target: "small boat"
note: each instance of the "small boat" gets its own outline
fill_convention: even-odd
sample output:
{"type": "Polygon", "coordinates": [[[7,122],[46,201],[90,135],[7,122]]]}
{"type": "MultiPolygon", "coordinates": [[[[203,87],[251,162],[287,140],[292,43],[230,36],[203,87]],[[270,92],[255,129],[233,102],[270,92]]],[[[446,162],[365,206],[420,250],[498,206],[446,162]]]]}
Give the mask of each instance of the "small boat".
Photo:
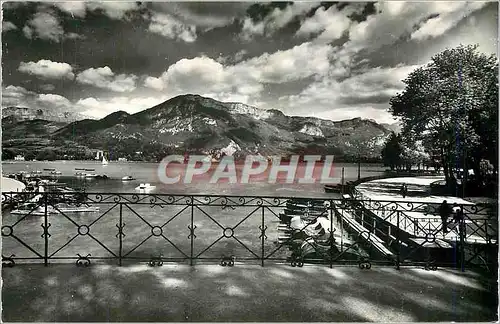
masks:
{"type": "Polygon", "coordinates": [[[137,190],[151,190],[157,188],[154,186],[152,186],[148,183],[141,183],[138,187],[134,188],[137,190]]]}
{"type": "Polygon", "coordinates": [[[124,181],[128,181],[135,180],[132,176],[125,176],[120,180],[124,181]]]}
{"type": "Polygon", "coordinates": [[[95,178],[97,175],[93,173],[86,173],[85,176],[85,178],[95,178]]]}
{"type": "Polygon", "coordinates": [[[103,156],[102,161],[102,165],[105,166],[109,164],[107,163],[109,163],[107,159],[103,156]]]}
{"type": "Polygon", "coordinates": [[[75,175],[77,177],[85,177],[86,175],[86,173],[84,172],[76,172],[75,175]]]}
{"type": "Polygon", "coordinates": [[[54,170],[49,172],[51,173],[49,174],[56,175],[60,175],[63,173],[60,171],[54,170]]]}

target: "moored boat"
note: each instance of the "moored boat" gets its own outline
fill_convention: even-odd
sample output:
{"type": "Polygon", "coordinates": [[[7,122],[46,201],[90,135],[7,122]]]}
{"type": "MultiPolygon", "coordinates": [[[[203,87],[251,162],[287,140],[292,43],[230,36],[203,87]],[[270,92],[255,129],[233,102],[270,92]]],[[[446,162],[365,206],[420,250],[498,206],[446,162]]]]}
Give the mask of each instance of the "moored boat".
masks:
{"type": "Polygon", "coordinates": [[[146,191],[148,190],[152,190],[156,188],[156,186],[152,186],[148,183],[142,183],[137,187],[134,189],[138,190],[142,190],[146,191]]]}

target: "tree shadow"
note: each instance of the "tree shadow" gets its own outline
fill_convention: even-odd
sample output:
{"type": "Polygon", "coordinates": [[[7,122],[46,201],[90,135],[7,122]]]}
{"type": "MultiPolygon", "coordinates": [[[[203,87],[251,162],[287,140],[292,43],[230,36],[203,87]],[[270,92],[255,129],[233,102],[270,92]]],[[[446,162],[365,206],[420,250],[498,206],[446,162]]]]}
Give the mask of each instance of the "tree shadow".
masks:
{"type": "Polygon", "coordinates": [[[191,267],[184,264],[166,264],[161,267],[152,267],[142,264],[121,267],[109,265],[92,265],[87,268],[79,268],[68,264],[44,265],[22,265],[3,269],[3,321],[73,322],[77,321],[98,322],[117,321],[158,322],[205,321],[285,322],[405,321],[490,321],[496,319],[496,295],[492,287],[486,287],[482,277],[446,270],[422,273],[416,270],[403,268],[399,271],[390,268],[374,267],[369,271],[350,266],[337,266],[332,269],[324,266],[306,265],[300,268],[277,264],[262,266],[236,263],[235,267],[224,267],[204,264],[191,267]]]}

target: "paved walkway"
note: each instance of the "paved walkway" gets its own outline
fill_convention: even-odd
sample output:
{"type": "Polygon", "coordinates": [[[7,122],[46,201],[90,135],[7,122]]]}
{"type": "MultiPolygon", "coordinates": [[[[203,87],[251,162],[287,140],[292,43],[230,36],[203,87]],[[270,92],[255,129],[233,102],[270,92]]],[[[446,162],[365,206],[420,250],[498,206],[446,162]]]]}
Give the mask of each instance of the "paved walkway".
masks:
{"type": "Polygon", "coordinates": [[[122,266],[93,265],[88,268],[78,268],[72,264],[46,266],[40,265],[20,265],[2,270],[3,283],[2,294],[3,321],[69,322],[74,321],[124,321],[142,322],[219,321],[275,321],[298,322],[331,321],[335,322],[352,321],[360,322],[373,321],[392,322],[431,321],[496,321],[497,301],[496,278],[486,278],[475,273],[450,270],[427,271],[416,268],[403,268],[399,271],[389,267],[373,266],[371,270],[364,270],[351,266],[338,266],[331,269],[326,266],[307,265],[302,268],[294,268],[288,265],[269,265],[265,267],[238,264],[234,267],[222,267],[218,265],[199,265],[193,266],[168,264],[153,268],[144,265],[122,266]]]}
{"type": "Polygon", "coordinates": [[[17,180],[11,178],[3,177],[2,175],[1,180],[1,188],[2,192],[11,192],[22,191],[26,186],[21,182],[17,180]]]}

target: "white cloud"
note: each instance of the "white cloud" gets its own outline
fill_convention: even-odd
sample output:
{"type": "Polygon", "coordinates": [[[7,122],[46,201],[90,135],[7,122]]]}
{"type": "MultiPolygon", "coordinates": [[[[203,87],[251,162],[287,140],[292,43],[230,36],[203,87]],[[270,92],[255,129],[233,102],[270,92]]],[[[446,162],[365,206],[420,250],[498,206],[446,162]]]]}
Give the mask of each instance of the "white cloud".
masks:
{"type": "Polygon", "coordinates": [[[17,106],[25,106],[26,99],[35,95],[35,93],[29,91],[22,87],[10,85],[2,89],[2,107],[17,106]]]}
{"type": "Polygon", "coordinates": [[[340,38],[350,25],[352,21],[347,17],[347,13],[343,11],[339,11],[335,5],[326,10],[322,7],[318,8],[313,16],[305,19],[296,33],[297,36],[303,36],[318,35],[316,39],[329,42],[340,38]]]}
{"type": "Polygon", "coordinates": [[[292,21],[295,17],[303,15],[313,8],[319,5],[319,3],[311,2],[296,2],[289,5],[283,9],[276,8],[261,21],[255,22],[249,17],[244,18],[241,34],[241,37],[246,40],[250,40],[256,35],[265,36],[263,35],[269,36],[285,26],[292,21]]]}
{"type": "Polygon", "coordinates": [[[404,89],[403,79],[419,66],[413,66],[398,66],[390,68],[376,68],[367,70],[355,76],[338,81],[334,78],[326,77],[322,80],[312,83],[298,95],[284,96],[280,99],[281,108],[286,112],[292,111],[299,115],[311,115],[311,112],[317,112],[314,116],[322,118],[326,116],[339,116],[332,119],[342,119],[362,116],[386,123],[390,115],[386,110],[389,106],[388,99],[404,89]],[[376,117],[378,112],[381,117],[376,117]]]}
{"type": "Polygon", "coordinates": [[[72,1],[67,1],[65,2],[56,2],[51,4],[57,7],[62,11],[66,12],[71,15],[81,18],[85,17],[87,11],[100,11],[105,15],[112,19],[118,20],[124,18],[128,12],[139,9],[140,6],[136,2],[126,1],[116,1],[94,2],[72,1]]]}
{"type": "Polygon", "coordinates": [[[124,18],[126,14],[130,11],[135,10],[139,8],[138,2],[122,1],[107,1],[105,2],[90,2],[86,3],[87,10],[92,11],[100,10],[110,18],[118,20],[124,18]]]}
{"type": "Polygon", "coordinates": [[[188,25],[195,25],[201,29],[208,30],[218,27],[226,26],[233,22],[235,18],[244,14],[249,5],[248,3],[242,2],[157,2],[152,2],[150,6],[152,10],[156,12],[169,14],[176,17],[179,20],[188,25]]]}
{"type": "Polygon", "coordinates": [[[39,94],[37,99],[37,102],[45,106],[52,107],[59,107],[61,106],[68,107],[72,104],[71,103],[68,99],[60,95],[54,94],[39,94]]]}
{"type": "Polygon", "coordinates": [[[66,12],[74,16],[84,18],[86,14],[86,3],[81,1],[72,1],[68,2],[56,2],[52,4],[57,7],[61,10],[66,12]]]}
{"type": "Polygon", "coordinates": [[[45,91],[53,91],[55,88],[56,87],[52,84],[44,84],[40,86],[41,89],[45,91]]]}
{"type": "Polygon", "coordinates": [[[171,15],[158,13],[154,13],[151,19],[151,22],[148,29],[151,32],[159,34],[167,38],[174,39],[179,39],[184,41],[190,43],[195,41],[197,37],[196,32],[196,26],[192,25],[187,25],[182,22],[171,15]]]}
{"type": "Polygon", "coordinates": [[[19,66],[18,71],[43,78],[50,79],[73,79],[74,75],[72,66],[66,63],[54,62],[50,60],[40,60],[37,62],[33,62],[31,61],[27,63],[21,62],[19,66]]]}
{"type": "Polygon", "coordinates": [[[24,35],[31,40],[34,36],[35,37],[45,40],[50,40],[58,43],[61,39],[64,34],[64,31],[57,17],[53,14],[49,12],[37,12],[27,23],[23,28],[24,35]]]}
{"type": "Polygon", "coordinates": [[[117,92],[129,92],[135,90],[136,84],[137,76],[130,74],[129,75],[125,74],[115,75],[111,69],[107,66],[103,67],[97,68],[89,68],[77,74],[76,81],[80,83],[94,86],[99,88],[108,89],[117,92]]]}
{"type": "Polygon", "coordinates": [[[19,28],[16,25],[11,22],[7,21],[3,21],[2,24],[2,32],[7,32],[11,30],[16,30],[19,28]]]}
{"type": "Polygon", "coordinates": [[[257,96],[262,92],[264,83],[280,83],[298,80],[313,76],[318,77],[327,74],[329,69],[329,56],[333,50],[329,45],[305,43],[291,49],[270,54],[266,53],[260,56],[231,65],[225,65],[215,60],[205,56],[188,59],[183,59],[170,66],[160,77],[150,77],[145,80],[145,86],[151,88],[159,90],[167,89],[172,92],[191,93],[231,93],[241,95],[253,95],[257,96]]]}
{"type": "Polygon", "coordinates": [[[99,99],[91,97],[78,100],[75,104],[77,108],[85,114],[93,117],[100,118],[104,117],[113,112],[121,110],[132,114],[154,106],[167,100],[167,96],[162,96],[160,97],[136,97],[132,98],[124,97],[115,97],[107,99],[99,99]]]}
{"type": "Polygon", "coordinates": [[[439,16],[429,19],[419,27],[420,28],[411,34],[411,38],[417,40],[424,40],[426,39],[440,36],[458,24],[463,18],[468,16],[473,12],[480,9],[485,6],[488,2],[465,2],[461,3],[457,3],[453,6],[443,7],[443,10],[439,16]]]}
{"type": "Polygon", "coordinates": [[[417,32],[417,38],[419,34],[425,34],[429,32],[429,28],[425,27],[426,23],[422,24],[429,16],[438,14],[446,17],[453,16],[453,22],[451,25],[447,19],[438,21],[431,19],[430,24],[437,29],[437,33],[441,34],[447,31],[461,20],[467,17],[468,14],[483,7],[484,3],[481,2],[468,4],[464,2],[407,2],[390,1],[386,2],[380,2],[375,4],[376,14],[368,16],[366,21],[354,24],[349,28],[349,36],[350,40],[344,46],[348,53],[356,52],[362,49],[374,50],[383,46],[395,43],[400,37],[411,34],[416,26],[424,28],[423,32],[417,32]],[[440,23],[444,24],[446,28],[441,28],[440,23]]]}

